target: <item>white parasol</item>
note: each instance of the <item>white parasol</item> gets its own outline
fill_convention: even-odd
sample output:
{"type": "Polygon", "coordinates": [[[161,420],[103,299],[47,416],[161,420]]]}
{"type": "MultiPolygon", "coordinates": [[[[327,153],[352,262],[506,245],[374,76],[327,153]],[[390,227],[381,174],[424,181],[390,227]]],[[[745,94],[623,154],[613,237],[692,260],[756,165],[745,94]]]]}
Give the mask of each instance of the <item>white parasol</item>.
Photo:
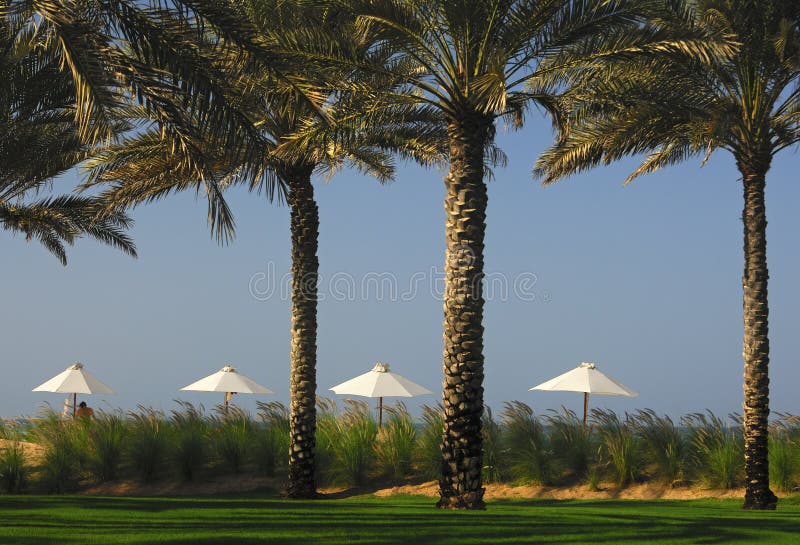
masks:
{"type": "Polygon", "coordinates": [[[225,409],[227,410],[231,396],[236,393],[263,394],[272,394],[273,392],[265,387],[260,385],[251,379],[237,372],[236,368],[230,365],[226,365],[219,371],[201,379],[180,389],[183,391],[192,391],[225,392],[225,409]]]}
{"type": "Polygon", "coordinates": [[[83,364],[79,362],[69,367],[64,371],[42,384],[33,389],[34,392],[45,392],[68,393],[73,394],[73,417],[75,414],[78,393],[85,394],[114,394],[113,390],[90,373],[86,371],[83,364]]]}
{"type": "Polygon", "coordinates": [[[382,426],[383,397],[414,397],[419,395],[432,394],[433,392],[395,373],[390,372],[388,363],[378,362],[370,371],[331,388],[336,394],[353,395],[374,398],[379,398],[379,427],[382,426]]]}
{"type": "Polygon", "coordinates": [[[610,378],[598,370],[593,362],[582,362],[579,366],[565,373],[529,389],[529,390],[564,391],[584,392],[584,405],[583,424],[586,425],[589,395],[593,394],[635,397],[640,394],[610,378]]]}

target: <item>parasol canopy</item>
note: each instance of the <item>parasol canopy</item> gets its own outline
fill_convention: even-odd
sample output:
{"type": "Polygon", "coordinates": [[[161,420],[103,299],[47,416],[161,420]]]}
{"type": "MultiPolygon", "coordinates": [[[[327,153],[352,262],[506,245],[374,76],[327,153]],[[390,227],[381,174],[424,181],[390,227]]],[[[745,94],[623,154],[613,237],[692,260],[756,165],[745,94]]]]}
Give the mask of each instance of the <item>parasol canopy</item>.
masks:
{"type": "Polygon", "coordinates": [[[419,395],[432,394],[433,392],[397,374],[389,371],[390,367],[388,363],[379,362],[369,371],[329,389],[340,395],[353,395],[374,398],[379,398],[379,426],[382,425],[382,417],[383,397],[414,397],[419,395]]]}
{"type": "Polygon", "coordinates": [[[33,389],[34,392],[45,392],[68,393],[73,394],[73,415],[75,414],[77,394],[114,394],[113,390],[86,370],[81,362],[77,362],[69,367],[64,371],[42,384],[33,389]]]}
{"type": "Polygon", "coordinates": [[[230,365],[226,365],[217,372],[203,378],[180,389],[184,391],[225,392],[225,407],[227,408],[231,395],[235,393],[262,394],[271,394],[275,393],[247,377],[237,372],[236,368],[230,365]]]}
{"type": "Polygon", "coordinates": [[[537,390],[554,391],[571,391],[584,393],[584,411],[583,422],[585,427],[588,409],[588,399],[590,394],[627,396],[628,397],[638,397],[638,393],[616,381],[599,371],[593,362],[582,362],[575,368],[554,378],[533,387],[529,391],[537,390]]]}

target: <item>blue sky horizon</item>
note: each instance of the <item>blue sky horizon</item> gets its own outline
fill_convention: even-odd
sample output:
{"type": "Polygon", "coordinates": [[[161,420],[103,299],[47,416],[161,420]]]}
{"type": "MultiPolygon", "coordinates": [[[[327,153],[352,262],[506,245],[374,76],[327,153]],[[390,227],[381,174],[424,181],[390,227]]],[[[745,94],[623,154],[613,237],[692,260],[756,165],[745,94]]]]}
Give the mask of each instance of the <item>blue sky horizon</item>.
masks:
{"type": "MultiPolygon", "coordinates": [[[[641,394],[635,399],[594,396],[590,405],[621,411],[649,408],[674,417],[708,409],[722,416],[742,409],[742,186],[730,155],[721,150],[701,169],[699,159],[638,179],[626,188],[621,183],[637,162],[630,160],[590,171],[544,189],[530,175],[532,163],[552,138],[547,122],[534,114],[522,132],[498,131],[497,142],[510,158],[489,183],[486,247],[487,297],[485,312],[485,401],[498,416],[504,401],[523,400],[540,413],[564,405],[578,412],[582,405],[579,394],[528,392],[531,387],[585,361],[595,361],[600,369],[641,394]]],[[[4,379],[0,388],[0,417],[34,415],[44,401],[59,410],[65,396],[29,391],[77,360],[119,393],[113,396],[92,396],[86,400],[95,408],[128,410],[142,404],[170,411],[178,398],[212,407],[222,397],[177,389],[230,363],[277,393],[257,399],[288,402],[290,300],[283,289],[290,266],[289,210],[235,188],[228,195],[237,219],[236,239],[222,247],[209,236],[204,199],[185,193],[133,211],[138,260],[87,240],[68,250],[69,264],[65,269],[41,247],[5,233],[0,239],[0,251],[5,256],[4,379]]],[[[385,185],[348,170],[314,184],[321,214],[318,394],[338,399],[327,388],[370,369],[376,361],[388,361],[394,370],[437,393],[405,402],[416,413],[419,405],[438,403],[441,382],[442,316],[439,276],[444,258],[443,172],[402,163],[395,181],[385,185]]],[[[768,253],[770,277],[771,403],[773,410],[800,413],[795,389],[800,380],[800,344],[794,314],[800,305],[798,244],[800,219],[793,209],[800,195],[792,168],[798,158],[793,150],[778,155],[767,178],[768,253]]],[[[236,402],[253,411],[256,399],[237,395],[236,402]]],[[[71,190],[75,176],[58,182],[56,192],[71,190]]]]}

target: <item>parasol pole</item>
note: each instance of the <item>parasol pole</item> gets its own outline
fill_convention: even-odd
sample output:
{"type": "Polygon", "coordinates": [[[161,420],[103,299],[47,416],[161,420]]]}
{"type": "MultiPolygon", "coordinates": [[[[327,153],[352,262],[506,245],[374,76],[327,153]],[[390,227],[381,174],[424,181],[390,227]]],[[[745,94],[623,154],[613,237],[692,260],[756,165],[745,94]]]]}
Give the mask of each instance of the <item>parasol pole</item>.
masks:
{"type": "Polygon", "coordinates": [[[379,430],[382,426],[382,418],[383,400],[383,396],[379,397],[379,430]]]}
{"type": "Polygon", "coordinates": [[[75,419],[76,415],[77,395],[77,393],[73,393],[73,419],[75,419]]]}
{"type": "Polygon", "coordinates": [[[583,426],[584,430],[586,428],[588,407],[589,396],[588,392],[584,392],[584,401],[583,422],[583,426]]]}

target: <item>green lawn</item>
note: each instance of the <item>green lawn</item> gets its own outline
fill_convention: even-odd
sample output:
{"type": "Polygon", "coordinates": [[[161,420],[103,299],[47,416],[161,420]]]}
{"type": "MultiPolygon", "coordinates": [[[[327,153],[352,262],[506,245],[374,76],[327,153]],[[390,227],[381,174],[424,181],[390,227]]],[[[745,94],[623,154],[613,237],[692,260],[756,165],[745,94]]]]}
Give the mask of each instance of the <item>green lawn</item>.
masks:
{"type": "Polygon", "coordinates": [[[800,498],[783,499],[777,512],[742,512],[739,500],[667,501],[612,501],[496,500],[483,512],[442,512],[435,509],[431,498],[411,497],[375,498],[363,496],[348,499],[292,502],[270,498],[117,498],[74,496],[0,496],[0,545],[104,544],[171,544],[244,545],[263,544],[302,545],[311,544],[342,545],[352,543],[421,545],[486,543],[637,544],[800,544],[800,498]]]}

